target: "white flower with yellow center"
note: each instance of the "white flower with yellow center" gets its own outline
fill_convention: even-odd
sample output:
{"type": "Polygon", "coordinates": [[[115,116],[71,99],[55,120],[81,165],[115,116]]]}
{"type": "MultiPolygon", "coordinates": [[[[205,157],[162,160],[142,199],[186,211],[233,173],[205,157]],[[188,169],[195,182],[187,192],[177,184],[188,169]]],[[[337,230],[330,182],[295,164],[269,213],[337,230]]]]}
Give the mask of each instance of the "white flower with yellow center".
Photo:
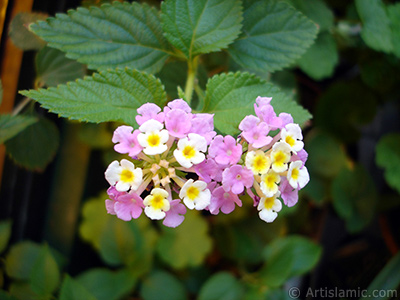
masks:
{"type": "Polygon", "coordinates": [[[174,150],[174,156],[181,166],[188,168],[192,167],[194,164],[198,164],[205,160],[205,155],[201,152],[206,152],[207,148],[207,143],[206,139],[202,136],[194,133],[190,133],[186,139],[186,137],[179,140],[177,145],[177,149],[174,150]]]}
{"type": "Polygon", "coordinates": [[[263,151],[259,150],[255,151],[251,151],[246,155],[245,164],[248,169],[252,170],[253,174],[255,175],[262,174],[260,175],[267,173],[271,165],[271,161],[268,155],[266,155],[263,151]]]}
{"type": "Polygon", "coordinates": [[[260,186],[261,190],[266,197],[271,197],[278,192],[278,183],[279,183],[281,179],[279,175],[275,172],[271,170],[265,174],[264,173],[261,177],[261,181],[260,186]]]}
{"type": "Polygon", "coordinates": [[[135,192],[143,181],[142,177],[143,177],[142,169],[138,168],[135,168],[134,164],[126,159],[122,159],[120,164],[118,161],[114,161],[110,164],[105,172],[105,177],[109,184],[116,187],[117,191],[124,192],[130,189],[134,190],[135,192]]]}
{"type": "Polygon", "coordinates": [[[306,167],[304,166],[302,161],[295,161],[290,163],[289,168],[287,175],[287,179],[288,179],[290,185],[295,189],[301,189],[308,183],[310,179],[308,171],[306,167]]]}
{"type": "Polygon", "coordinates": [[[195,182],[190,178],[183,186],[179,194],[180,198],[183,199],[184,204],[190,209],[201,210],[207,207],[210,203],[211,197],[211,193],[209,189],[207,189],[207,183],[199,180],[195,182]]]}
{"type": "Polygon", "coordinates": [[[273,222],[276,218],[278,214],[276,213],[278,212],[282,209],[282,205],[281,201],[276,198],[280,195],[280,194],[279,190],[277,193],[270,197],[263,197],[261,198],[257,208],[259,211],[259,217],[266,222],[269,223],[273,222]]]}
{"type": "Polygon", "coordinates": [[[143,203],[145,206],[145,210],[144,208],[145,213],[150,219],[157,220],[163,219],[166,215],[167,214],[165,212],[169,211],[170,207],[170,203],[168,199],[168,192],[160,188],[153,188],[150,194],[144,198],[143,203]]]}
{"type": "Polygon", "coordinates": [[[291,149],[289,145],[285,142],[276,142],[272,148],[271,157],[271,163],[272,168],[276,173],[280,173],[285,172],[288,168],[288,161],[289,163],[291,156],[291,152],[290,154],[291,149]]]}
{"type": "Polygon", "coordinates": [[[291,150],[295,153],[303,149],[304,145],[303,141],[302,140],[303,138],[301,129],[299,125],[297,124],[292,123],[287,125],[281,130],[281,140],[289,145],[291,150]]]}
{"type": "Polygon", "coordinates": [[[163,124],[153,119],[151,119],[143,123],[139,128],[140,132],[137,137],[137,138],[140,145],[144,148],[143,152],[148,155],[153,155],[160,154],[167,150],[168,146],[164,144],[169,140],[169,134],[167,130],[163,129],[163,124]]]}

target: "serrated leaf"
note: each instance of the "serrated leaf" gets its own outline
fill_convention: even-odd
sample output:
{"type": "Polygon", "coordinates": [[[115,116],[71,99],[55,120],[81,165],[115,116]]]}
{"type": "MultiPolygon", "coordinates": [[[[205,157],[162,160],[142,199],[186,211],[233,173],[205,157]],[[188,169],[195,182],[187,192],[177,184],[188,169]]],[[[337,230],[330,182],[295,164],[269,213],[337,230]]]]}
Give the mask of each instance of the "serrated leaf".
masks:
{"type": "Polygon", "coordinates": [[[36,79],[36,85],[41,87],[44,86],[56,86],[59,84],[65,83],[69,81],[72,81],[78,78],[82,78],[85,74],[85,69],[84,65],[72,60],[66,58],[64,53],[56,49],[45,47],[40,50],[36,56],[35,62],[37,78],[36,79]]]}
{"type": "Polygon", "coordinates": [[[23,50],[38,50],[44,46],[45,42],[34,34],[28,30],[28,26],[33,23],[39,20],[45,20],[48,15],[41,13],[22,12],[15,15],[10,24],[10,28],[9,35],[14,45],[23,50]]]}
{"type": "Polygon", "coordinates": [[[117,300],[121,298],[132,290],[135,284],[137,279],[130,271],[126,270],[121,270],[117,272],[112,271],[107,269],[95,268],[97,269],[91,269],[78,276],[76,280],[91,293],[95,296],[97,300],[117,300]]]}
{"type": "Polygon", "coordinates": [[[336,43],[332,35],[328,32],[324,32],[319,34],[315,42],[300,59],[298,63],[300,67],[307,75],[316,80],[320,80],[329,77],[333,74],[334,69],[338,62],[339,57],[337,48],[336,43]]]}
{"type": "Polygon", "coordinates": [[[388,17],[385,9],[385,5],[382,0],[356,0],[355,2],[358,13],[363,24],[361,36],[366,44],[373,49],[379,51],[388,52],[392,52],[393,46],[391,36],[390,21],[388,17]]]}
{"type": "Polygon", "coordinates": [[[50,252],[47,246],[43,246],[32,268],[30,276],[30,282],[32,290],[37,294],[41,296],[49,296],[55,291],[58,286],[60,279],[60,273],[56,262],[50,252]]]}
{"type": "Polygon", "coordinates": [[[360,165],[356,165],[353,170],[343,169],[334,180],[332,184],[332,195],[334,207],[339,216],[345,220],[347,229],[350,232],[357,232],[364,228],[372,219],[374,215],[377,199],[376,189],[372,179],[365,169],[360,165]]]}
{"type": "MultiPolygon", "coordinates": [[[[11,229],[12,221],[10,220],[5,220],[1,222],[0,223],[0,253],[2,253],[4,251],[8,244],[10,236],[11,236],[11,229]]],[[[0,286],[1,288],[1,284],[0,286]]]]}
{"type": "Polygon", "coordinates": [[[173,229],[169,228],[163,228],[163,233],[158,242],[157,249],[158,254],[163,261],[175,269],[180,269],[191,266],[193,267],[198,266],[203,262],[207,254],[211,251],[212,245],[212,241],[208,233],[208,223],[195,212],[190,211],[186,214],[184,222],[178,227],[173,229]]]}
{"type": "Polygon", "coordinates": [[[202,112],[214,114],[214,123],[216,128],[224,133],[233,135],[239,132],[238,126],[242,119],[247,115],[254,114],[254,105],[255,101],[258,96],[269,97],[273,97],[271,103],[274,109],[277,114],[284,112],[292,114],[295,122],[301,124],[308,120],[311,116],[308,111],[303,108],[279,90],[276,86],[248,73],[232,73],[217,75],[213,77],[207,82],[205,104],[202,112]]]}
{"type": "Polygon", "coordinates": [[[60,293],[59,300],[83,300],[81,299],[90,300],[97,300],[97,298],[93,295],[77,281],[69,276],[67,275],[64,279],[61,288],[60,293]]]}
{"type": "Polygon", "coordinates": [[[376,163],[385,170],[384,176],[389,186],[395,189],[400,193],[400,134],[393,133],[391,134],[387,134],[380,139],[376,147],[376,163]]]}
{"type": "Polygon", "coordinates": [[[183,300],[187,299],[186,291],[182,284],[176,277],[169,273],[164,271],[153,271],[147,278],[143,280],[143,284],[140,291],[140,294],[143,300],[183,300]]]}
{"type": "Polygon", "coordinates": [[[18,164],[30,170],[42,170],[51,162],[58,148],[59,142],[59,133],[57,128],[53,122],[44,118],[40,118],[37,122],[30,126],[13,138],[8,140],[5,144],[7,154],[18,164]]]}
{"type": "Polygon", "coordinates": [[[305,1],[301,0],[284,0],[296,8],[313,21],[319,26],[319,32],[326,31],[330,29],[334,24],[334,15],[333,13],[323,0],[309,0],[305,1]]]}
{"type": "Polygon", "coordinates": [[[40,253],[40,245],[32,242],[26,241],[13,245],[7,255],[5,261],[5,268],[8,276],[15,279],[28,280],[35,262],[40,253]]]}
{"type": "Polygon", "coordinates": [[[40,102],[42,106],[59,115],[67,118],[95,123],[111,121],[120,121],[134,126],[135,122],[136,110],[144,103],[151,102],[163,106],[167,99],[164,89],[160,81],[152,75],[127,68],[121,69],[111,70],[93,74],[93,76],[71,82],[66,85],[60,85],[56,88],[22,91],[21,93],[28,97],[40,102]]]}
{"type": "Polygon", "coordinates": [[[178,49],[183,52],[187,59],[191,59],[200,54],[216,51],[227,47],[240,33],[242,17],[242,11],[241,2],[237,0],[167,0],[162,3],[161,9],[162,11],[162,25],[167,39],[178,49]]]}
{"type": "Polygon", "coordinates": [[[45,22],[39,22],[30,26],[31,30],[49,43],[49,46],[59,49],[67,53],[67,57],[77,60],[82,63],[87,64],[90,69],[104,69],[120,67],[129,67],[152,73],[160,70],[166,60],[171,53],[168,43],[164,37],[161,27],[159,12],[146,4],[115,2],[111,4],[105,4],[100,7],[83,8],[81,7],[76,10],[71,10],[66,14],[57,14],[55,18],[50,18],[45,22]]]}
{"type": "Polygon", "coordinates": [[[276,239],[265,248],[264,257],[266,263],[261,271],[261,275],[269,287],[279,287],[287,280],[292,277],[301,275],[311,270],[317,263],[322,253],[322,249],[320,246],[305,238],[300,236],[290,236],[284,238],[276,239]]]}
{"type": "Polygon", "coordinates": [[[36,122],[37,122],[38,119],[34,117],[30,116],[17,115],[15,116],[7,114],[3,114],[5,115],[0,115],[0,145],[11,138],[12,138],[25,129],[29,126],[36,122]]]}
{"type": "Polygon", "coordinates": [[[303,55],[307,49],[313,42],[316,36],[318,30],[316,24],[311,21],[301,13],[285,2],[281,2],[276,0],[267,1],[259,0],[249,0],[244,2],[244,15],[243,34],[230,46],[228,51],[232,58],[243,67],[262,72],[272,72],[288,66],[303,55]]]}
{"type": "Polygon", "coordinates": [[[232,274],[225,272],[220,272],[215,274],[206,281],[202,287],[199,293],[199,300],[239,300],[243,299],[244,292],[244,288],[240,281],[235,278],[232,274]]]}

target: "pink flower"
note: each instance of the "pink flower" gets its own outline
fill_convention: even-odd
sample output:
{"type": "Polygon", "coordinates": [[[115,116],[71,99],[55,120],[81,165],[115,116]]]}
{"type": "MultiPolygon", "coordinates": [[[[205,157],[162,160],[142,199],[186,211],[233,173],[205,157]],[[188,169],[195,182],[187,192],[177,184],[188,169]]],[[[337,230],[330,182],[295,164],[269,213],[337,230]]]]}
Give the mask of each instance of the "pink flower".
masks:
{"type": "Polygon", "coordinates": [[[191,109],[187,102],[181,99],[177,99],[172,101],[167,104],[167,107],[164,107],[164,112],[167,113],[172,109],[178,109],[182,110],[187,113],[191,113],[191,109]]]}
{"type": "Polygon", "coordinates": [[[269,127],[265,122],[261,122],[256,126],[252,127],[252,129],[248,131],[243,131],[242,135],[248,142],[250,144],[255,148],[260,148],[267,145],[271,142],[273,138],[271,136],[267,136],[270,130],[269,131],[269,127]]]}
{"type": "Polygon", "coordinates": [[[183,222],[184,218],[184,214],[186,213],[186,209],[185,205],[181,204],[179,199],[175,199],[177,200],[172,200],[170,203],[170,208],[166,213],[165,220],[164,218],[163,223],[164,225],[169,227],[173,227],[173,228],[178,226],[183,222]]]}
{"type": "Polygon", "coordinates": [[[245,187],[249,188],[253,185],[254,177],[252,171],[240,165],[235,165],[225,169],[222,174],[222,183],[225,191],[231,191],[235,194],[239,194],[243,192],[245,187]]]}
{"type": "Polygon", "coordinates": [[[282,121],[282,128],[291,123],[295,123],[293,121],[293,116],[292,118],[291,114],[287,113],[281,113],[280,112],[279,117],[282,121]]]}
{"type": "Polygon", "coordinates": [[[271,130],[276,130],[274,129],[282,128],[282,120],[278,117],[277,117],[275,112],[270,102],[273,98],[262,97],[258,97],[256,100],[256,104],[254,104],[255,113],[260,119],[268,124],[271,130]]]}
{"type": "Polygon", "coordinates": [[[291,161],[295,161],[299,160],[302,161],[304,167],[306,160],[307,162],[308,156],[308,152],[307,154],[306,150],[302,149],[303,150],[298,151],[296,155],[295,153],[291,158],[291,161]]]}
{"type": "Polygon", "coordinates": [[[107,191],[108,194],[111,200],[106,199],[106,208],[108,213],[117,215],[117,217],[125,221],[130,221],[132,218],[137,219],[141,214],[144,207],[142,198],[133,192],[132,193],[122,192],[117,191],[115,187],[111,186],[107,191]]]}
{"type": "Polygon", "coordinates": [[[213,159],[209,158],[200,163],[196,165],[194,165],[194,169],[196,173],[204,182],[208,183],[212,181],[216,176],[217,172],[222,172],[215,161],[213,159]]]}
{"type": "Polygon", "coordinates": [[[242,152],[242,147],[239,143],[237,146],[235,139],[232,136],[228,135],[224,137],[218,134],[213,140],[210,145],[209,149],[209,153],[210,157],[214,158],[217,163],[223,165],[230,164],[232,165],[237,163],[240,159],[242,152]]]}
{"type": "Polygon", "coordinates": [[[181,109],[172,109],[166,113],[165,118],[165,126],[171,136],[182,138],[186,136],[189,131],[191,127],[191,124],[192,114],[188,113],[181,109]]]}
{"type": "Polygon", "coordinates": [[[206,139],[208,145],[210,144],[213,138],[216,134],[214,130],[214,125],[213,120],[214,114],[200,113],[198,114],[194,114],[191,122],[192,126],[190,130],[191,133],[196,133],[202,136],[206,139]]]}
{"type": "Polygon", "coordinates": [[[242,131],[248,131],[252,130],[253,127],[257,126],[260,121],[260,119],[252,115],[248,115],[247,117],[246,115],[239,125],[239,129],[242,131]]]}
{"type": "Polygon", "coordinates": [[[133,127],[129,126],[119,126],[114,132],[112,140],[113,143],[119,143],[114,146],[114,150],[119,153],[123,154],[127,153],[130,157],[134,157],[138,155],[143,149],[138,142],[137,137],[140,132],[137,130],[133,131],[133,127]]]}
{"type": "Polygon", "coordinates": [[[148,103],[144,104],[136,110],[138,114],[135,118],[137,123],[140,125],[151,119],[154,119],[162,123],[164,122],[164,113],[162,112],[160,107],[153,103],[148,103]]]}
{"type": "Polygon", "coordinates": [[[284,204],[290,207],[294,206],[297,203],[298,199],[298,190],[294,189],[293,188],[289,183],[289,181],[285,178],[283,177],[280,184],[279,189],[281,193],[281,197],[284,202],[284,204]]]}
{"type": "Polygon", "coordinates": [[[235,208],[235,202],[240,208],[242,205],[242,203],[238,196],[231,191],[226,192],[222,186],[215,188],[211,196],[211,202],[209,206],[210,213],[215,215],[219,213],[220,209],[224,214],[228,214],[232,212],[235,208]]]}

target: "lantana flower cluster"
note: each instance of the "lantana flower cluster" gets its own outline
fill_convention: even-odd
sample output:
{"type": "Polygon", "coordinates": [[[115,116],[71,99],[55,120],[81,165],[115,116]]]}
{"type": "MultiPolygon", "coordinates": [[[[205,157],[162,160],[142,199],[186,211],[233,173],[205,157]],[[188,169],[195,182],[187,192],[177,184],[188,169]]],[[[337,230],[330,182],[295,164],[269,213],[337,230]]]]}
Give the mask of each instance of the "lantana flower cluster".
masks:
{"type": "Polygon", "coordinates": [[[137,111],[136,121],[139,125],[138,129],[128,126],[121,126],[116,129],[112,139],[115,151],[122,154],[126,154],[131,158],[112,162],[105,172],[105,176],[110,185],[106,202],[106,211],[125,221],[137,218],[143,213],[152,220],[163,220],[164,226],[175,227],[182,223],[187,209],[207,210],[214,215],[219,213],[230,214],[237,206],[242,207],[241,196],[247,193],[252,199],[261,219],[267,222],[274,221],[282,207],[282,202],[289,207],[297,204],[298,192],[309,182],[309,175],[305,164],[308,155],[303,148],[302,133],[300,126],[294,123],[291,114],[282,113],[277,116],[270,102],[272,98],[258,97],[254,105],[255,115],[246,116],[240,123],[239,128],[241,132],[237,139],[229,135],[219,135],[214,131],[213,114],[194,113],[186,102],[180,99],[169,102],[163,109],[152,103],[143,104],[137,111]]]}

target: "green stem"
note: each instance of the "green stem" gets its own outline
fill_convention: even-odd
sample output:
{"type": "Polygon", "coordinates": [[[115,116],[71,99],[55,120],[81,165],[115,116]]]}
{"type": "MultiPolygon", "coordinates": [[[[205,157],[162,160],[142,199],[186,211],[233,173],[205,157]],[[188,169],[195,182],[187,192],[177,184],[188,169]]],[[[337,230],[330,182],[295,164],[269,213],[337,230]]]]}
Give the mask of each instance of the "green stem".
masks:
{"type": "Polygon", "coordinates": [[[186,99],[189,104],[190,105],[193,93],[196,77],[198,62],[198,56],[193,59],[194,60],[189,60],[188,63],[188,74],[185,87],[185,93],[184,91],[185,97],[186,99]]]}

